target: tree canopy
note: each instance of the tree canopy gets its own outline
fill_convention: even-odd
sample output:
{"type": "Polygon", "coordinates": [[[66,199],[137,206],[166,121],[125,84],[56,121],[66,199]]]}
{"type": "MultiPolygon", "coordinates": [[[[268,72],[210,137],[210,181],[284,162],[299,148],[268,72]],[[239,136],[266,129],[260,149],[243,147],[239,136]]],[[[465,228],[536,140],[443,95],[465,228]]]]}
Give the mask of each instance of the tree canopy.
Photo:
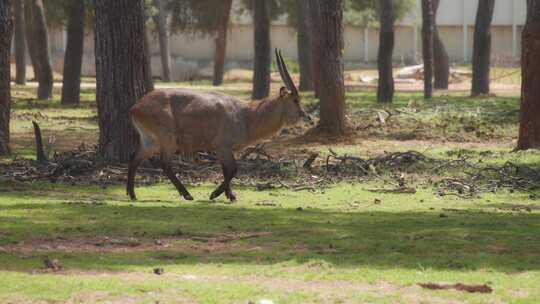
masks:
{"type": "MultiPolygon", "coordinates": [[[[344,22],[349,24],[358,25],[378,24],[379,18],[379,0],[346,0],[344,6],[344,22]]],[[[414,9],[417,1],[411,0],[392,0],[393,16],[395,20],[399,20],[406,16],[407,13],[414,9]]]]}
{"type": "Polygon", "coordinates": [[[172,32],[179,32],[196,35],[210,35],[216,32],[220,25],[221,18],[225,12],[225,1],[215,0],[193,0],[173,1],[169,0],[167,5],[172,13],[171,28],[172,32]]]}

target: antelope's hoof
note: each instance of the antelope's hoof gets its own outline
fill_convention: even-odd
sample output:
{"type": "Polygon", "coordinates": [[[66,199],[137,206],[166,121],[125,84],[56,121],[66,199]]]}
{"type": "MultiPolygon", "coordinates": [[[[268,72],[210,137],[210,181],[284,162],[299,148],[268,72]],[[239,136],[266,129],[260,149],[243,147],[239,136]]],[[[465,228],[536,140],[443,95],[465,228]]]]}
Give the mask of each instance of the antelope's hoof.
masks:
{"type": "Polygon", "coordinates": [[[210,197],[210,200],[213,200],[220,196],[223,192],[221,191],[217,190],[213,192],[210,197]]]}
{"type": "Polygon", "coordinates": [[[194,200],[194,199],[191,194],[187,193],[188,194],[184,194],[183,197],[184,199],[190,201],[194,200]]]}
{"type": "Polygon", "coordinates": [[[230,192],[226,194],[227,197],[231,202],[235,202],[237,199],[235,193],[231,192],[230,192]]]}

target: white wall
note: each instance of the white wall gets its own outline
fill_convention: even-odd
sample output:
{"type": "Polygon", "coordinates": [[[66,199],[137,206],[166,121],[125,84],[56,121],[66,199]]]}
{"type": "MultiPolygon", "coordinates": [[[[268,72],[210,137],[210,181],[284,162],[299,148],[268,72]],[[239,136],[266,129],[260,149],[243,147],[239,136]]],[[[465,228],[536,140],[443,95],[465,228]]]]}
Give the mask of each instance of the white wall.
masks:
{"type": "MultiPolygon", "coordinates": [[[[440,35],[453,62],[469,62],[472,55],[474,24],[478,0],[441,0],[437,18],[440,35]]],[[[493,43],[492,50],[494,58],[511,58],[519,61],[521,36],[521,29],[526,17],[526,0],[496,0],[492,31],[493,43]]],[[[173,58],[173,69],[179,69],[178,75],[184,75],[185,69],[198,70],[211,66],[214,50],[214,37],[192,37],[180,34],[171,37],[171,51],[173,58]]],[[[396,39],[394,57],[395,61],[408,64],[421,57],[420,20],[420,0],[417,0],[417,8],[396,25],[396,39]]],[[[344,59],[351,62],[376,61],[379,42],[377,28],[366,29],[359,27],[345,26],[345,40],[344,59]]],[[[253,56],[253,29],[248,16],[232,25],[228,36],[227,61],[229,67],[250,67],[253,56]]],[[[287,57],[296,58],[297,54],[296,35],[295,29],[288,26],[283,18],[272,25],[272,47],[279,47],[287,57]]],[[[61,72],[63,62],[62,58],[65,47],[65,32],[51,31],[51,49],[53,54],[55,70],[61,72]]],[[[84,74],[94,74],[93,39],[91,33],[85,41],[84,74]]],[[[151,43],[153,58],[153,71],[159,73],[159,53],[157,40],[151,43]]]]}

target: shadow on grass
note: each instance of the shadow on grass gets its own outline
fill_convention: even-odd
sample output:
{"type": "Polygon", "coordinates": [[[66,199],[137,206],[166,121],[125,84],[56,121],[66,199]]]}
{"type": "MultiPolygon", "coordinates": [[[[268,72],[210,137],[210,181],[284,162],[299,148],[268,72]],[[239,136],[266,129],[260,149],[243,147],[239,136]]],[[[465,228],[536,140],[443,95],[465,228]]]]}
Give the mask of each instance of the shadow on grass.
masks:
{"type": "MultiPolygon", "coordinates": [[[[120,269],[132,266],[153,266],[158,260],[160,264],[271,264],[290,261],[302,263],[314,260],[325,261],[337,267],[355,267],[368,266],[380,269],[399,268],[430,268],[442,270],[465,270],[488,269],[511,272],[540,269],[540,214],[529,212],[488,212],[484,210],[449,211],[443,216],[436,211],[414,212],[385,212],[364,210],[357,212],[316,209],[297,210],[293,208],[231,206],[203,201],[193,203],[161,201],[157,203],[93,204],[79,202],[51,203],[27,203],[11,205],[0,205],[0,246],[29,239],[84,239],[98,236],[119,237],[133,237],[150,240],[175,236],[184,241],[199,242],[194,236],[216,236],[232,233],[266,232],[263,236],[233,241],[233,243],[256,249],[223,253],[209,251],[167,252],[167,247],[160,251],[105,253],[79,253],[47,252],[47,254],[60,257],[74,268],[120,269]]],[[[43,252],[27,256],[14,253],[0,253],[0,270],[21,270],[40,266],[43,252]]]]}

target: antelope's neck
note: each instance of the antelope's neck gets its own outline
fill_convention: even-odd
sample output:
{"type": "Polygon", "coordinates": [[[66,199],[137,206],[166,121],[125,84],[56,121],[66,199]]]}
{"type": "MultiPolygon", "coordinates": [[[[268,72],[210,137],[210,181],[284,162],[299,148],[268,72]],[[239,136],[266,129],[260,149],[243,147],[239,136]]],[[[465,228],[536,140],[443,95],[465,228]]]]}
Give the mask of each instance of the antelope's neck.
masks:
{"type": "Polygon", "coordinates": [[[252,101],[249,106],[248,123],[249,137],[249,141],[253,142],[270,137],[277,133],[285,124],[285,112],[284,105],[279,99],[266,99],[268,100],[256,101],[252,101]]]}

